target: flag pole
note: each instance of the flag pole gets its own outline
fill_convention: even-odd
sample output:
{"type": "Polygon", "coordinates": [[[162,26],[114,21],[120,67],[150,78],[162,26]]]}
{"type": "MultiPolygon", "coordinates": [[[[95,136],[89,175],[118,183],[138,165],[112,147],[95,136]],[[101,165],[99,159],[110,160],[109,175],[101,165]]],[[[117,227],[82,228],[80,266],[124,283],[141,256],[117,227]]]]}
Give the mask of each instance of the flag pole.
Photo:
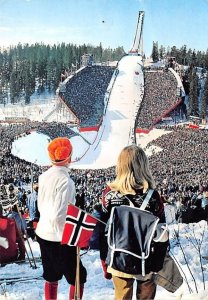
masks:
{"type": "MultiPolygon", "coordinates": [[[[31,254],[34,265],[33,268],[35,269],[37,268],[34,256],[32,250],[28,237],[26,230],[24,229],[25,238],[28,244],[31,254]]],[[[19,208],[18,204],[16,204],[17,210],[20,218],[21,224],[22,222],[22,216],[20,211],[19,208]]],[[[28,258],[29,260],[29,256],[27,252],[26,247],[25,248],[28,258]]],[[[24,238],[23,239],[24,241],[24,238]]]]}
{"type": "Polygon", "coordinates": [[[75,298],[76,300],[80,300],[80,247],[76,247],[77,257],[76,272],[76,276],[75,291],[75,298]]]}
{"type": "Polygon", "coordinates": [[[26,255],[27,257],[31,268],[33,268],[33,265],[30,258],[24,242],[24,237],[23,237],[21,232],[17,225],[17,222],[16,224],[17,232],[19,233],[19,237],[21,240],[23,246],[25,250],[26,255]]]}

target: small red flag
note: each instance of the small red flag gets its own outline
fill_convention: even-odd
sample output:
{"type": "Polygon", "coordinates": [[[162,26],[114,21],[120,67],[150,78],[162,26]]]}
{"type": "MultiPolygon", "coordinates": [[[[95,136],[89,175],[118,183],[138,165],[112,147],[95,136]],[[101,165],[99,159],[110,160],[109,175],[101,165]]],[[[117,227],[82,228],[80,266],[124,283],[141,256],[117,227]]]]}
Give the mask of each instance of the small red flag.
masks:
{"type": "Polygon", "coordinates": [[[189,124],[189,128],[196,129],[198,129],[200,127],[196,124],[189,124]]]}
{"type": "Polygon", "coordinates": [[[98,221],[98,220],[89,214],[83,211],[77,207],[73,205],[69,205],[68,207],[64,229],[62,239],[62,244],[66,244],[72,246],[76,246],[84,248],[88,246],[91,237],[94,229],[98,221]]]}

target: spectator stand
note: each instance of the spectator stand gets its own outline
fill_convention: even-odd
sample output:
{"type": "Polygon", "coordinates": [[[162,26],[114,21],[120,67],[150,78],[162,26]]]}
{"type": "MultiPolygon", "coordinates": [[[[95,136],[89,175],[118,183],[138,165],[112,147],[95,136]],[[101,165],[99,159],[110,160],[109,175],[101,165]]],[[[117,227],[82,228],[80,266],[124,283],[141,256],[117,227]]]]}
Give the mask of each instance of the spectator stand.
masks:
{"type": "Polygon", "coordinates": [[[66,84],[66,92],[59,92],[59,94],[66,105],[72,110],[79,121],[80,127],[91,127],[97,126],[103,114],[104,106],[104,99],[106,90],[109,84],[111,78],[113,74],[114,68],[103,66],[93,66],[91,67],[86,67],[84,68],[69,80],[66,84]]]}
{"type": "Polygon", "coordinates": [[[147,131],[149,130],[165,116],[171,111],[175,109],[182,101],[180,97],[177,97],[177,92],[178,82],[173,72],[161,70],[157,71],[150,70],[144,72],[145,82],[145,88],[144,97],[141,105],[138,112],[137,121],[137,127],[136,132],[147,131]]]}

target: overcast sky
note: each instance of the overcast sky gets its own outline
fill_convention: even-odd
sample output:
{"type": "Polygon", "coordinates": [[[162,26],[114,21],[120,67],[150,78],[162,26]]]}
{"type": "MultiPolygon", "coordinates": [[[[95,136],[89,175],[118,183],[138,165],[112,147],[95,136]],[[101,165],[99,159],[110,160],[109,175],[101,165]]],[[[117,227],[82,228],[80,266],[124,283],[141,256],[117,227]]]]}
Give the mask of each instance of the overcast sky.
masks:
{"type": "Polygon", "coordinates": [[[114,48],[118,46],[124,46],[125,51],[129,50],[133,42],[139,10],[145,10],[144,29],[144,50],[147,55],[151,53],[153,41],[158,41],[160,45],[169,46],[176,45],[178,48],[185,44],[192,49],[201,50],[206,50],[208,47],[208,0],[0,0],[0,45],[5,46],[21,42],[30,44],[35,42],[54,43],[62,42],[69,43],[84,44],[82,43],[97,45],[101,42],[104,47],[109,47],[114,48]]]}

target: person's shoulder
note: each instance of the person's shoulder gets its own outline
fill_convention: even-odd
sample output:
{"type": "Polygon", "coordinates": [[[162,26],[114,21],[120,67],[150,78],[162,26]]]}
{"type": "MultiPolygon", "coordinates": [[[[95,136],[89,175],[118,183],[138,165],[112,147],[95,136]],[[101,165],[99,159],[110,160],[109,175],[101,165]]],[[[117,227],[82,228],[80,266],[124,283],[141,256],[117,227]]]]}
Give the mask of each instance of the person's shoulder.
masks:
{"type": "Polygon", "coordinates": [[[51,167],[45,171],[41,174],[39,176],[39,181],[43,178],[47,177],[49,173],[53,172],[52,171],[52,167],[51,167]]]}
{"type": "Polygon", "coordinates": [[[117,198],[121,198],[124,196],[117,191],[113,190],[108,186],[107,186],[103,193],[103,197],[107,200],[111,200],[117,198]]]}
{"type": "Polygon", "coordinates": [[[111,192],[111,188],[108,186],[104,189],[103,193],[103,197],[105,197],[107,193],[111,192]]]}
{"type": "Polygon", "coordinates": [[[57,184],[63,186],[67,185],[69,188],[73,188],[74,187],[75,189],[75,184],[71,177],[70,176],[69,172],[64,172],[67,170],[63,170],[63,172],[59,171],[61,172],[57,174],[57,177],[55,174],[56,179],[55,180],[57,184]]]}
{"type": "Polygon", "coordinates": [[[109,188],[108,187],[105,191],[104,195],[103,193],[102,206],[107,209],[111,209],[113,206],[117,206],[125,204],[125,200],[124,198],[125,196],[117,191],[113,190],[112,190],[109,188]]]}
{"type": "Polygon", "coordinates": [[[159,193],[156,189],[152,188],[153,189],[149,189],[147,192],[150,190],[154,191],[152,193],[152,197],[150,198],[159,199],[161,198],[159,193]]]}
{"type": "Polygon", "coordinates": [[[69,175],[68,180],[68,181],[71,185],[75,186],[75,184],[71,177],[69,175]]]}

